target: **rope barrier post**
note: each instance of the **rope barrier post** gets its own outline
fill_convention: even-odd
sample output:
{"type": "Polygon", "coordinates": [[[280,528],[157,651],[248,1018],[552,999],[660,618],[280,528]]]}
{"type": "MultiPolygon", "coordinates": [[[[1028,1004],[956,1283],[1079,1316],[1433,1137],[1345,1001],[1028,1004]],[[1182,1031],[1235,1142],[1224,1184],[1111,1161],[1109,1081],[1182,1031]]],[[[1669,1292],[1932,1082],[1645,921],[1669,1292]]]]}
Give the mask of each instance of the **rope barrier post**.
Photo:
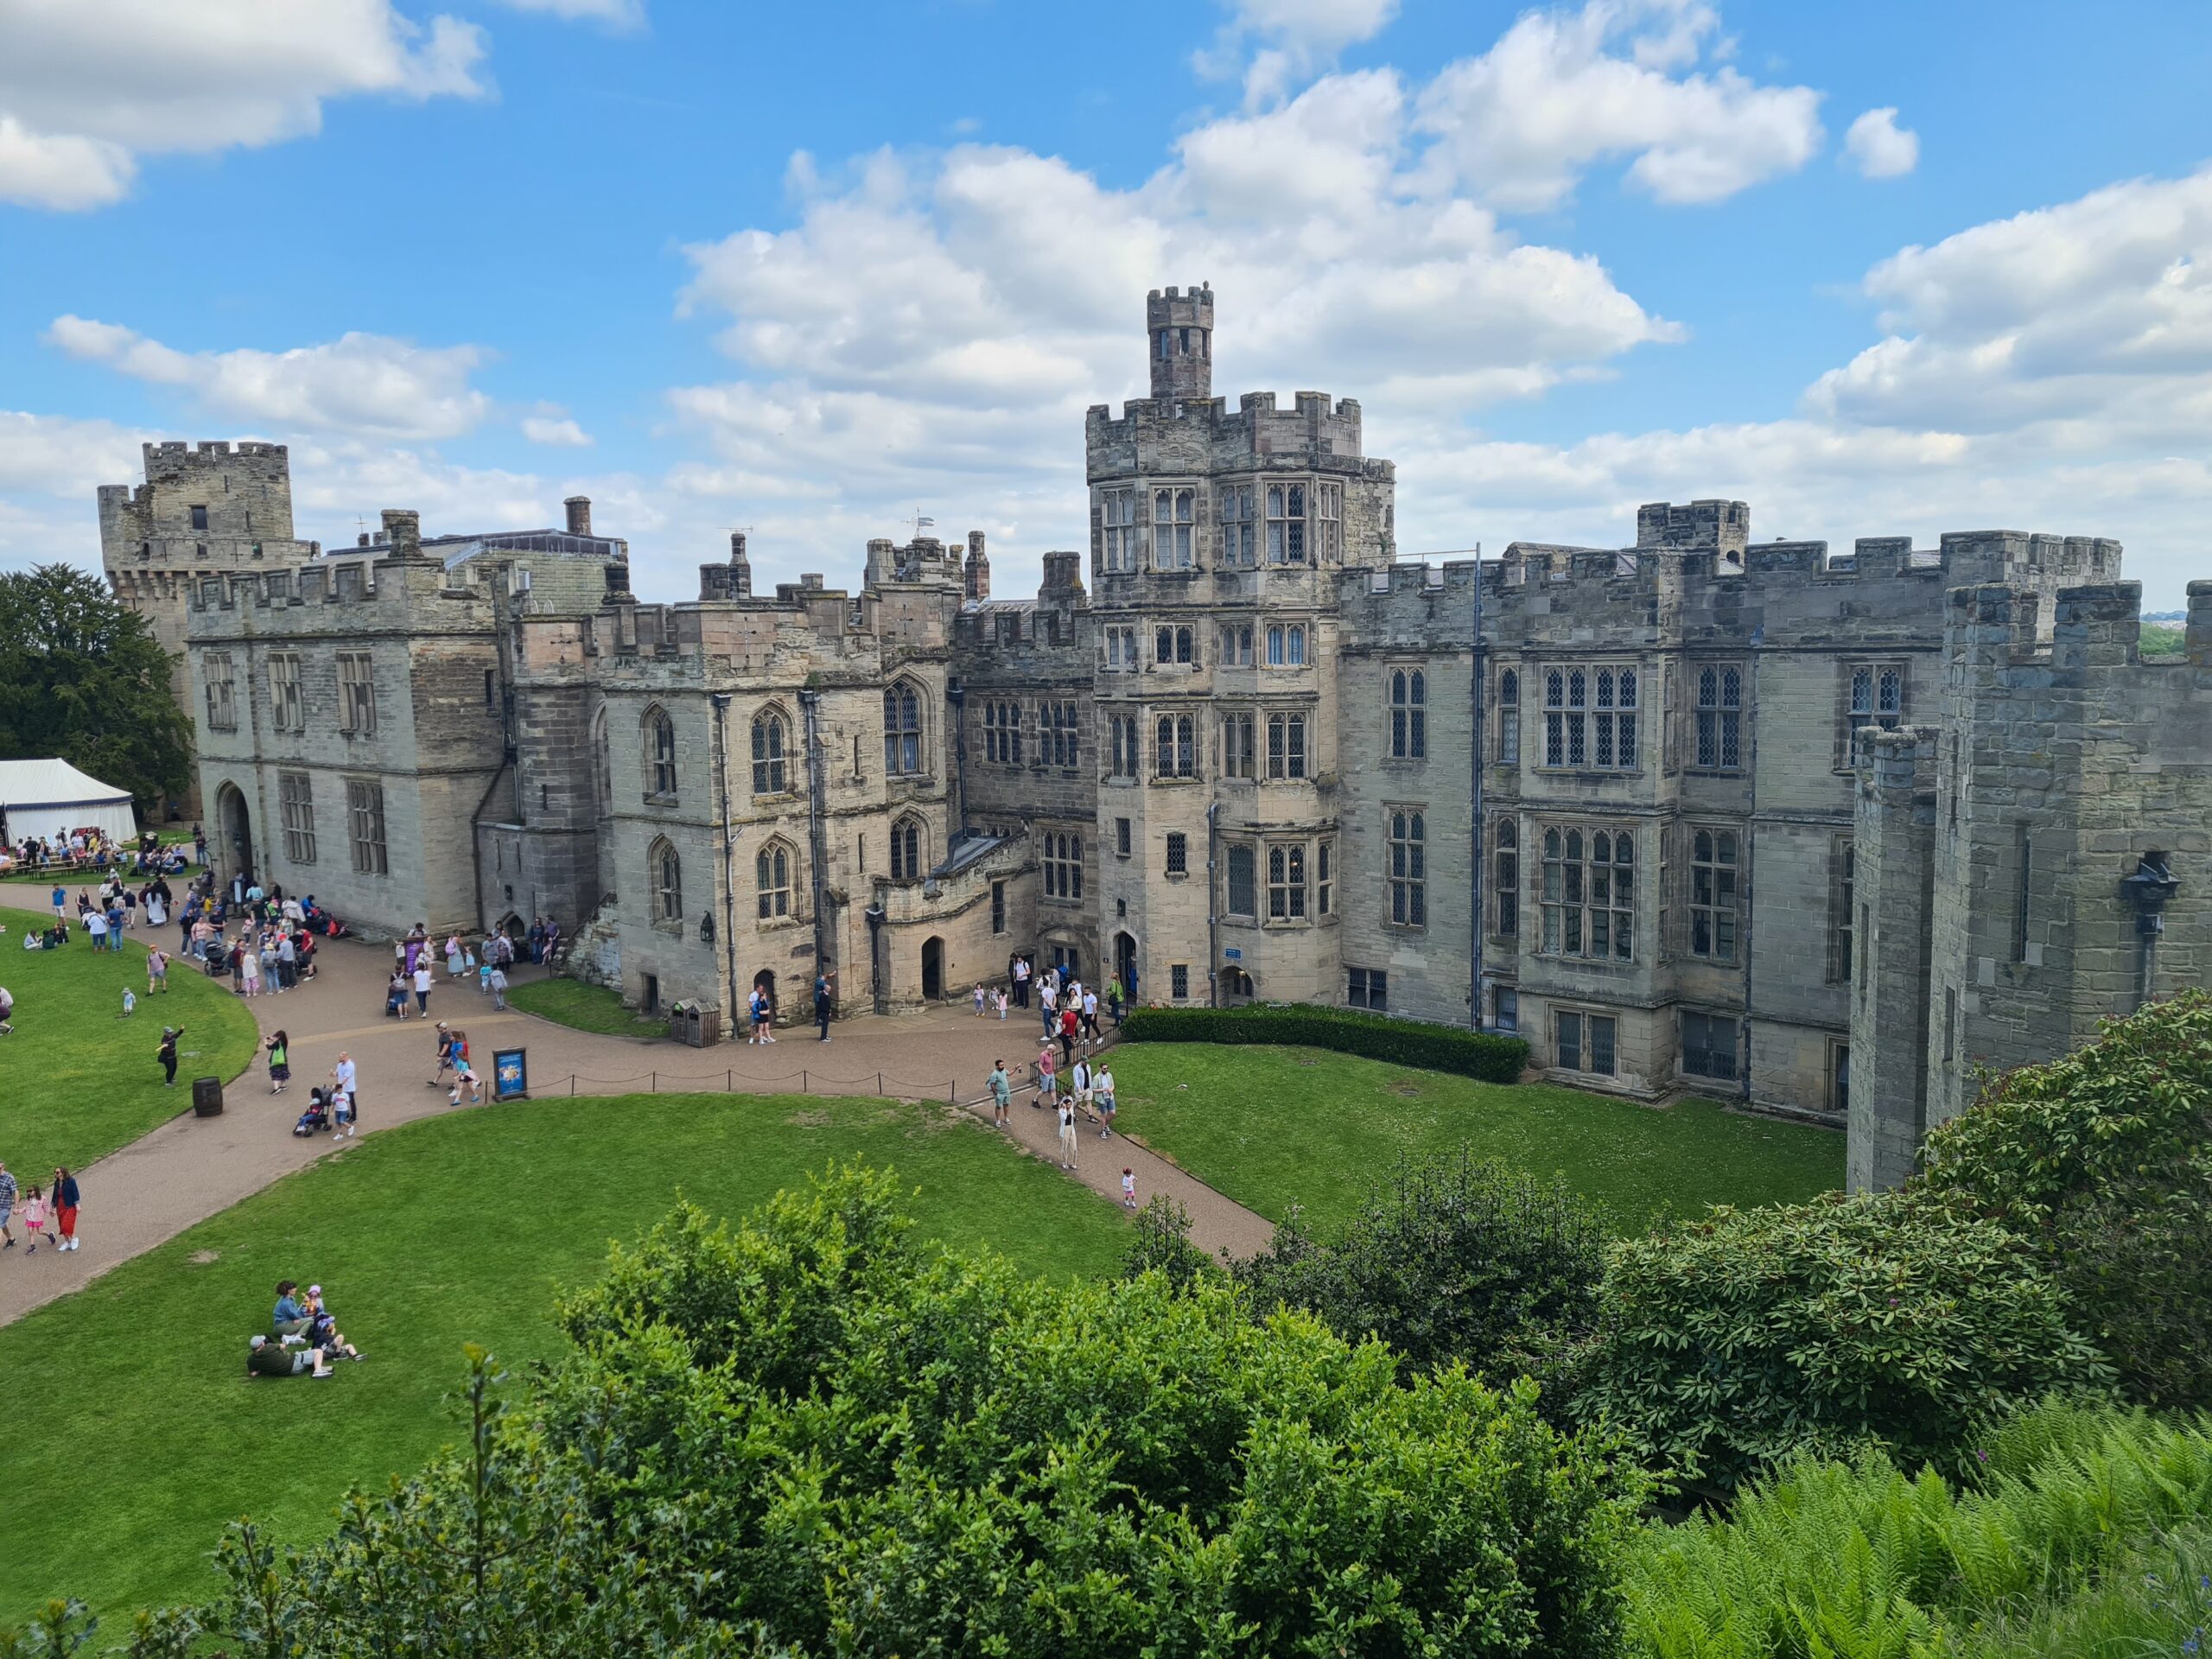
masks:
{"type": "Polygon", "coordinates": [[[577,1078],[573,1073],[570,1079],[570,1097],[575,1098],[576,1092],[576,1085],[577,1078]]]}
{"type": "Polygon", "coordinates": [[[734,1092],[734,1067],[726,1072],[726,1092],[734,1092]]]}
{"type": "Polygon", "coordinates": [[[802,1081],[802,1095],[810,1092],[808,1073],[804,1068],[801,1074],[802,1081]]]}
{"type": "Polygon", "coordinates": [[[885,1091],[882,1074],[879,1071],[877,1075],[878,1090],[880,1097],[885,1091]]]}
{"type": "Polygon", "coordinates": [[[649,1092],[658,1094],[658,1074],[656,1071],[650,1074],[651,1079],[649,1092]]]}

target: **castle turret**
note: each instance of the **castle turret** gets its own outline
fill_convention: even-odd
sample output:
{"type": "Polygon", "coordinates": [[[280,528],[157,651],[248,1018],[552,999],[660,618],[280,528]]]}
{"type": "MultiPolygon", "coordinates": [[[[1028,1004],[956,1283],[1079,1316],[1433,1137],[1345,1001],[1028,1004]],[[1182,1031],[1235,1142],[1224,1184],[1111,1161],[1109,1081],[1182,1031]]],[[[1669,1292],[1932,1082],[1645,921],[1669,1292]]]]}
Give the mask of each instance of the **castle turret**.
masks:
{"type": "Polygon", "coordinates": [[[1209,284],[1184,291],[1173,287],[1148,293],[1147,303],[1151,395],[1154,400],[1195,401],[1211,397],[1211,340],[1213,328],[1213,299],[1209,284]]]}

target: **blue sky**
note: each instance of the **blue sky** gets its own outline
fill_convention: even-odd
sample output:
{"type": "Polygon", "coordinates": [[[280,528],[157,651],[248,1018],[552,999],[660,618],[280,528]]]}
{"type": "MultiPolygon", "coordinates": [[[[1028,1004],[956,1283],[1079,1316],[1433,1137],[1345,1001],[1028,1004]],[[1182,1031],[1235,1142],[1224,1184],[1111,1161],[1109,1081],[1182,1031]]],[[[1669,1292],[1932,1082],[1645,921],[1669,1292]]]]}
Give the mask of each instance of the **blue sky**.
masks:
{"type": "Polygon", "coordinates": [[[0,563],[96,559],[92,486],[132,477],[142,438],[257,435],[290,442],[302,534],[339,541],[385,506],[417,506],[433,530],[553,521],[564,493],[591,493],[602,529],[631,537],[647,597],[677,597],[733,526],[750,526],[760,577],[856,579],[863,542],[922,511],[945,533],[991,531],[1000,592],[1033,585],[1038,552],[1082,543],[1081,409],[1141,393],[1143,289],[1207,278],[1218,296],[1217,393],[1317,387],[1363,400],[1370,450],[1398,461],[1402,551],[1627,537],[1637,500],[1745,495],[1756,536],[1936,535],[1993,525],[2120,537],[2155,609],[2201,575],[2212,408],[2212,9],[2007,4],[1812,6],[1639,0],[1531,9],[1413,0],[1250,0],[1085,8],[971,1],[780,8],[658,0],[0,1],[0,563]]]}

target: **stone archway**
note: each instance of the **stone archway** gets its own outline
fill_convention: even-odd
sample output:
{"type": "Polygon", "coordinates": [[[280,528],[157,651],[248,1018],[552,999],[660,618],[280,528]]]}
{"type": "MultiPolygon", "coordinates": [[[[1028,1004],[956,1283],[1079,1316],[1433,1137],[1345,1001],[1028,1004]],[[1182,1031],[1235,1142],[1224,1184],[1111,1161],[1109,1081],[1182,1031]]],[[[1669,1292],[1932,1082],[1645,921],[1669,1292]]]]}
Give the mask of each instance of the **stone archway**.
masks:
{"type": "Polygon", "coordinates": [[[219,787],[216,798],[217,843],[214,850],[219,882],[226,887],[241,875],[250,886],[254,879],[256,857],[249,807],[242,792],[235,784],[226,783],[219,787]]]}
{"type": "Polygon", "coordinates": [[[935,1002],[942,1000],[944,994],[944,940],[934,936],[924,941],[921,949],[921,995],[924,1001],[935,1002]]]}
{"type": "Polygon", "coordinates": [[[1125,996],[1134,1002],[1138,992],[1136,940],[1127,931],[1116,934],[1113,943],[1113,956],[1116,976],[1119,979],[1125,996]]]}

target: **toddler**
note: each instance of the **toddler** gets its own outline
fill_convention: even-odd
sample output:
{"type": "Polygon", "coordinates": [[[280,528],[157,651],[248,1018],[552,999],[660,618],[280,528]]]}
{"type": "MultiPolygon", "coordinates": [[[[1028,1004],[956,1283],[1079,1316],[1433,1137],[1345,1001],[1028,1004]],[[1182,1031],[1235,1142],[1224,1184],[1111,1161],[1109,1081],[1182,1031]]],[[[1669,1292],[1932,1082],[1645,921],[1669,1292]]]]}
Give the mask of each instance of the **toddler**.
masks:
{"type": "Polygon", "coordinates": [[[29,1244],[29,1254],[35,1254],[41,1238],[52,1244],[54,1236],[47,1231],[50,1211],[40,1185],[35,1184],[30,1187],[21,1213],[29,1244]]]}
{"type": "Polygon", "coordinates": [[[1126,1209],[1135,1210],[1137,1206],[1135,1174],[1132,1168],[1125,1167],[1122,1173],[1122,1203],[1126,1209]]]}
{"type": "Polygon", "coordinates": [[[122,993],[124,1017],[130,1017],[135,1014],[136,1000],[135,993],[126,987],[122,993]]]}
{"type": "Polygon", "coordinates": [[[985,1016],[987,995],[984,985],[979,982],[975,985],[973,994],[973,1003],[976,1017],[981,1018],[985,1016]]]}
{"type": "Polygon", "coordinates": [[[1001,1021],[1005,1020],[1008,1006],[1008,994],[1004,988],[999,988],[995,995],[995,1001],[997,1018],[1001,1021]]]}

